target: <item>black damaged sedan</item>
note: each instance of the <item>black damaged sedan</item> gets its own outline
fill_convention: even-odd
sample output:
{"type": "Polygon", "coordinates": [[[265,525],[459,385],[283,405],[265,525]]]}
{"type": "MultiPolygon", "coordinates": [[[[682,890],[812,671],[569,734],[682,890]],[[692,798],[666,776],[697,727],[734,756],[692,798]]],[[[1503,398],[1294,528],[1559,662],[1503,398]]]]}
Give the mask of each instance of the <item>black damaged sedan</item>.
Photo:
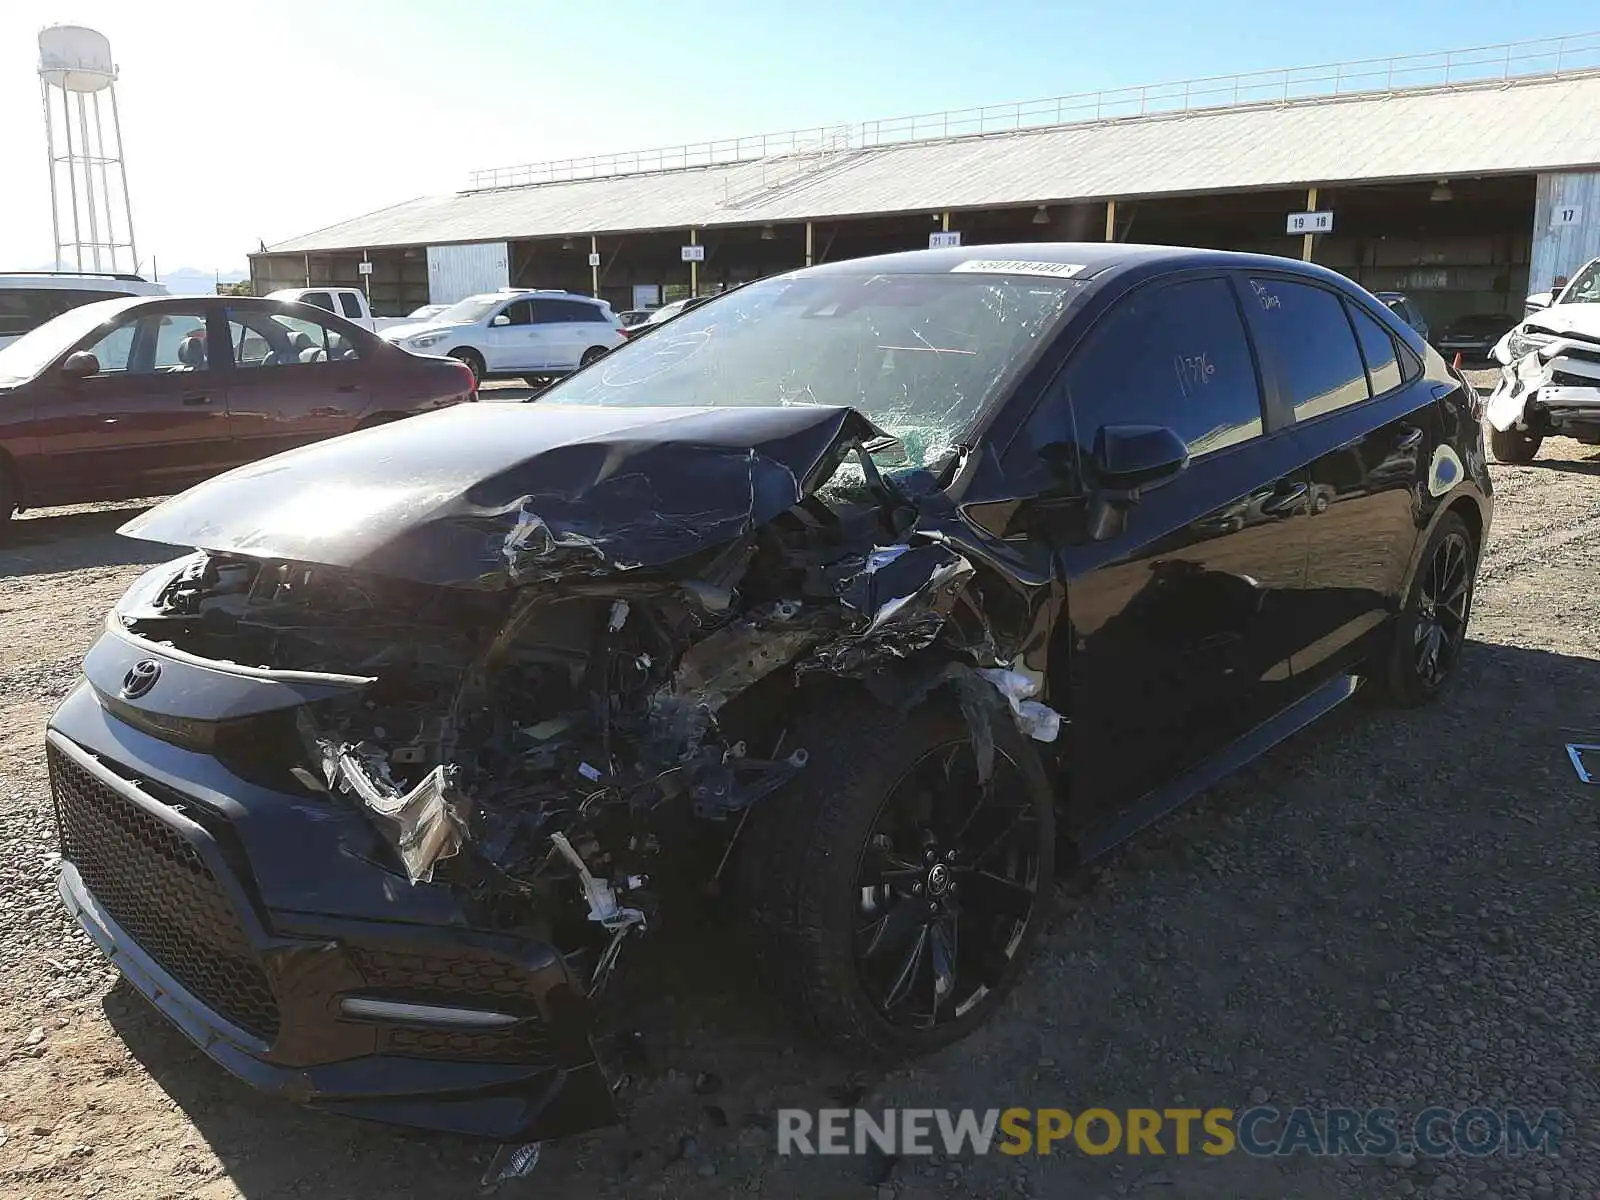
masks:
{"type": "Polygon", "coordinates": [[[1367,686],[1404,705],[1429,700],[1450,682],[1461,655],[1491,503],[1475,391],[1380,302],[1330,271],[1283,259],[1167,248],[1049,243],[921,252],[809,268],[723,295],[552,388],[536,405],[467,405],[298,450],[218,477],[135,518],[123,533],[196,550],[143,576],[116,607],[47,733],[67,906],[127,978],[218,1063],[256,1086],[330,1111],[520,1143],[614,1121],[617,1068],[595,1049],[635,943],[676,918],[673,878],[718,879],[774,989],[816,1033],[859,1052],[893,1057],[949,1044],[987,1019],[1017,981],[1040,928],[1053,873],[1103,854],[1196,792],[1367,686]]]}

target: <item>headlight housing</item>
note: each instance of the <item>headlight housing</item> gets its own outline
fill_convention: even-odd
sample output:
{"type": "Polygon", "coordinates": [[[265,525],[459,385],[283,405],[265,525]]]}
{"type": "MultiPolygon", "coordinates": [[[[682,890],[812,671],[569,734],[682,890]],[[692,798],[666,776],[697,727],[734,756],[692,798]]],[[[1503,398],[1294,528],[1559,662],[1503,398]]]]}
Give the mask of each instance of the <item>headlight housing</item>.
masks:
{"type": "Polygon", "coordinates": [[[1556,340],[1553,334],[1531,330],[1525,325],[1520,325],[1512,331],[1508,345],[1509,352],[1513,360],[1521,358],[1547,345],[1556,340]]]}
{"type": "Polygon", "coordinates": [[[442,333],[434,333],[416,336],[408,340],[408,345],[418,348],[426,348],[443,341],[446,335],[442,333]]]}

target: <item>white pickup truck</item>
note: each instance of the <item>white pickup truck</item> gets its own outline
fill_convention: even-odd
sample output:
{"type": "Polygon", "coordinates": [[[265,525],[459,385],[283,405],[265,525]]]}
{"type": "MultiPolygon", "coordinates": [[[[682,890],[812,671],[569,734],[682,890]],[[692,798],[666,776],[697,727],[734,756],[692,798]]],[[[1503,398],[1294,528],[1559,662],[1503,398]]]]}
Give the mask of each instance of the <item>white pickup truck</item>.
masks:
{"type": "Polygon", "coordinates": [[[272,292],[265,298],[306,303],[325,309],[373,332],[426,319],[446,307],[442,305],[428,305],[405,317],[375,317],[371,312],[365,293],[359,288],[327,286],[280,289],[272,292]]]}

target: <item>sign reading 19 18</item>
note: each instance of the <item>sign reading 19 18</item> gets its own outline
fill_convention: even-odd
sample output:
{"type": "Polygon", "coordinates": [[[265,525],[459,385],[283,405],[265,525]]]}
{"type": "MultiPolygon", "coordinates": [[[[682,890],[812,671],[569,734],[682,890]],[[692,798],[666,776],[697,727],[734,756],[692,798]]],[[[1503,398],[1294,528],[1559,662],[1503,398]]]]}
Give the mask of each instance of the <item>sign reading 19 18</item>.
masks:
{"type": "Polygon", "coordinates": [[[1292,235],[1301,234],[1332,233],[1335,216],[1332,211],[1318,211],[1290,214],[1287,219],[1287,232],[1292,235]]]}

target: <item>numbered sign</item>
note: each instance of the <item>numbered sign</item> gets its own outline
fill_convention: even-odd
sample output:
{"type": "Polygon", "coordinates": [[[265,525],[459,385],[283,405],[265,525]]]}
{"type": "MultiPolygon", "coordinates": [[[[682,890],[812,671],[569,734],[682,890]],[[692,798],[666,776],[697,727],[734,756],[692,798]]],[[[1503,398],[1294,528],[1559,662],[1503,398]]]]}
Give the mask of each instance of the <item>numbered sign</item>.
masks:
{"type": "Polygon", "coordinates": [[[1583,211],[1582,206],[1564,205],[1557,205],[1553,208],[1551,223],[1553,227],[1560,227],[1576,225],[1581,223],[1583,211]]]}
{"type": "Polygon", "coordinates": [[[599,252],[591,252],[588,256],[588,264],[591,268],[600,266],[601,258],[599,252]]]}
{"type": "Polygon", "coordinates": [[[681,249],[681,262],[703,262],[705,257],[705,247],[701,245],[683,245],[681,249]]]}
{"type": "Polygon", "coordinates": [[[961,235],[959,231],[948,231],[946,232],[934,232],[929,235],[929,249],[960,247],[961,243],[961,235]]]}
{"type": "Polygon", "coordinates": [[[1334,226],[1334,215],[1332,211],[1292,213],[1287,217],[1287,232],[1292,235],[1299,235],[1323,233],[1331,233],[1334,226]]]}

